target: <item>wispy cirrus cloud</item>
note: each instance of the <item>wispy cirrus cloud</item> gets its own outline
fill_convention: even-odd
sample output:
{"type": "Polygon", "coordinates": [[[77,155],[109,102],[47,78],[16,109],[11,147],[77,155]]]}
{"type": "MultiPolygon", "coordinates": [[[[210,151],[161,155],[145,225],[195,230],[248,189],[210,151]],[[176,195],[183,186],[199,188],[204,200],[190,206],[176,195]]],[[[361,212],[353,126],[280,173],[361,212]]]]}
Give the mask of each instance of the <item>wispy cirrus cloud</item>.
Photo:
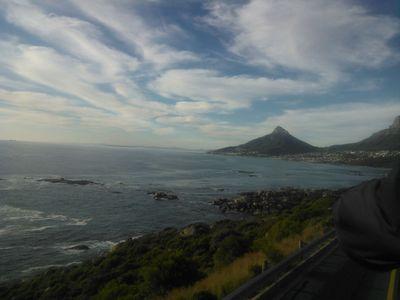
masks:
{"type": "MultiPolygon", "coordinates": [[[[0,111],[3,131],[22,139],[26,136],[45,137],[56,128],[72,141],[83,137],[92,141],[128,144],[180,142],[179,146],[214,147],[237,143],[266,133],[277,125],[285,126],[299,136],[317,144],[325,144],[348,141],[381,127],[399,111],[392,77],[399,65],[399,53],[395,43],[400,31],[399,18],[378,13],[354,1],[296,0],[268,0],[191,2],[179,7],[172,2],[98,1],[69,0],[64,2],[17,0],[0,0],[0,18],[3,26],[0,30],[0,111]]],[[[0,138],[13,138],[1,133],[0,138]]]]}
{"type": "Polygon", "coordinates": [[[110,46],[105,43],[106,38],[98,28],[89,22],[76,18],[59,15],[52,13],[48,13],[37,5],[27,2],[5,1],[5,15],[7,21],[27,31],[33,35],[38,37],[48,44],[62,52],[80,59],[91,63],[91,67],[99,76],[105,80],[112,80],[114,75],[120,75],[126,72],[135,70],[138,66],[138,59],[116,49],[110,46]]]}
{"type": "Polygon", "coordinates": [[[241,57],[247,62],[269,68],[287,68],[295,71],[316,74],[328,80],[337,81],[342,76],[356,67],[367,68],[379,68],[386,64],[392,64],[399,59],[399,52],[389,42],[400,32],[400,23],[398,19],[390,16],[374,15],[365,8],[350,1],[298,0],[283,0],[275,1],[253,0],[243,5],[235,4],[229,1],[217,0],[209,3],[210,15],[205,17],[205,21],[212,26],[225,30],[231,33],[228,43],[229,51],[241,57]]]}
{"type": "Polygon", "coordinates": [[[173,70],[168,70],[150,84],[150,88],[165,97],[173,98],[190,99],[196,101],[190,105],[186,101],[177,103],[183,108],[191,106],[193,110],[197,108],[201,112],[208,109],[213,110],[217,107],[222,111],[249,107],[254,100],[267,100],[269,96],[278,95],[297,95],[307,93],[317,93],[322,91],[325,87],[323,83],[303,80],[295,80],[288,78],[281,78],[255,77],[243,75],[231,76],[224,76],[213,70],[199,69],[175,69],[173,70]]]}
{"type": "Polygon", "coordinates": [[[176,49],[163,42],[173,38],[183,30],[177,25],[164,25],[161,27],[152,27],[146,24],[134,9],[134,3],[122,2],[112,2],[104,0],[98,1],[87,1],[71,0],[85,14],[113,31],[119,39],[126,43],[140,56],[143,61],[152,63],[157,68],[163,68],[176,63],[199,60],[198,54],[185,50],[176,49]]]}
{"type": "Polygon", "coordinates": [[[400,102],[396,100],[380,103],[375,103],[357,102],[338,105],[334,104],[316,108],[292,109],[285,110],[280,114],[269,117],[262,121],[257,123],[237,125],[225,122],[204,123],[198,124],[199,130],[211,138],[216,147],[222,147],[225,145],[230,145],[239,144],[266,134],[270,132],[277,126],[282,126],[288,130],[292,134],[317,146],[326,146],[337,144],[348,143],[358,141],[365,138],[376,131],[389,127],[392,121],[400,113],[400,102]]]}

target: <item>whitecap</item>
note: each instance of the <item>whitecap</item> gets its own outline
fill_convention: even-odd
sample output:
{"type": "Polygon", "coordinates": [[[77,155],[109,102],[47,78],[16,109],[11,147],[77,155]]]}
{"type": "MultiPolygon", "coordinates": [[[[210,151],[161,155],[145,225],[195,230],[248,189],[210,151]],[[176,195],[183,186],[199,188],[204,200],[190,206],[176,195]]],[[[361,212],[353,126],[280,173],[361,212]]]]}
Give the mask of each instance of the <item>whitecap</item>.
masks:
{"type": "Polygon", "coordinates": [[[17,226],[13,225],[8,225],[8,226],[1,228],[0,229],[0,236],[5,235],[16,232],[17,230],[17,226]]]}
{"type": "Polygon", "coordinates": [[[16,247],[0,247],[0,250],[8,250],[13,249],[16,247]]]}
{"type": "Polygon", "coordinates": [[[72,220],[65,225],[79,226],[83,226],[88,225],[86,224],[92,220],[92,218],[82,219],[73,218],[69,219],[72,220]]]}
{"type": "Polygon", "coordinates": [[[79,254],[85,251],[106,251],[110,250],[119,243],[111,241],[87,240],[87,241],[83,241],[78,243],[67,243],[57,244],[53,247],[59,250],[60,250],[66,254],[72,255],[75,254],[79,254]],[[78,247],[79,246],[86,246],[90,249],[86,250],[74,249],[74,247],[78,247]]]}
{"type": "Polygon", "coordinates": [[[51,225],[47,226],[36,227],[24,230],[24,231],[29,232],[33,232],[46,230],[47,229],[57,227],[55,226],[49,226],[51,225]]]}
{"type": "Polygon", "coordinates": [[[51,220],[66,221],[69,219],[67,216],[58,214],[50,214],[46,216],[46,219],[51,220]]]}
{"type": "Polygon", "coordinates": [[[53,221],[65,222],[67,226],[68,225],[86,226],[88,222],[92,220],[92,218],[78,219],[80,218],[73,218],[60,214],[55,214],[53,213],[47,214],[41,211],[35,210],[24,209],[8,205],[0,206],[0,219],[8,221],[23,220],[27,220],[31,222],[44,221],[52,220],[53,221]]]}
{"type": "Polygon", "coordinates": [[[23,219],[33,221],[39,220],[43,220],[43,212],[35,210],[23,209],[16,207],[15,207],[8,205],[2,205],[4,206],[0,206],[0,216],[1,216],[3,220],[14,220],[23,219]]]}

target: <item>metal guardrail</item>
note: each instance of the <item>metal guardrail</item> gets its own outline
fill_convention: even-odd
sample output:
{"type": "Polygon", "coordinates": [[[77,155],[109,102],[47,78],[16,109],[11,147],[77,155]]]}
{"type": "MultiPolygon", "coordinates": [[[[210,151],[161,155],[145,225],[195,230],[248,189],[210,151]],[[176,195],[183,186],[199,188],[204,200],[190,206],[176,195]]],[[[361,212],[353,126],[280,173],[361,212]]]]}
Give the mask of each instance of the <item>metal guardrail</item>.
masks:
{"type": "Polygon", "coordinates": [[[327,248],[320,246],[330,241],[329,245],[333,244],[335,240],[335,231],[333,230],[313,241],[300,250],[294,253],[276,265],[266,270],[250,280],[234,291],[222,299],[227,300],[238,300],[249,299],[259,294],[262,290],[278,281],[283,275],[293,269],[302,261],[307,261],[312,257],[318,254],[321,250],[327,248]]]}

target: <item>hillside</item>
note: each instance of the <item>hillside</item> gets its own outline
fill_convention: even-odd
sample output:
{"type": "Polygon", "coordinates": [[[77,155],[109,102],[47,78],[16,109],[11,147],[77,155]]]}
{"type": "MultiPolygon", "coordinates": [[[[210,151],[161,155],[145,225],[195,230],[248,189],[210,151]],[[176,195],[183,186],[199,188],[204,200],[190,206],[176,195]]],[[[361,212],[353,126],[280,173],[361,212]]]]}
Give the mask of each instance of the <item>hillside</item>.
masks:
{"type": "Polygon", "coordinates": [[[54,267],[29,278],[22,280],[0,284],[0,299],[30,300],[39,299],[175,299],[220,299],[227,294],[260,272],[265,265],[272,266],[297,249],[299,239],[307,242],[321,235],[332,226],[331,206],[336,199],[335,193],[325,193],[321,198],[319,194],[311,193],[306,194],[299,190],[304,195],[291,210],[283,214],[268,214],[249,220],[223,220],[211,225],[200,223],[189,225],[181,229],[167,228],[159,232],[150,233],[136,239],[130,239],[115,246],[112,251],[93,259],[66,267],[54,267]]]}
{"type": "Polygon", "coordinates": [[[228,147],[212,151],[209,153],[218,154],[230,154],[253,155],[262,155],[275,156],[291,154],[305,153],[319,151],[320,149],[296,138],[283,128],[279,126],[274,129],[272,133],[250,141],[244,144],[236,146],[228,147]]]}
{"type": "Polygon", "coordinates": [[[394,121],[392,125],[388,128],[377,132],[373,134],[369,137],[358,142],[354,143],[339,145],[335,145],[327,148],[331,151],[343,151],[347,150],[364,151],[396,150],[400,150],[400,116],[397,116],[394,121]]]}

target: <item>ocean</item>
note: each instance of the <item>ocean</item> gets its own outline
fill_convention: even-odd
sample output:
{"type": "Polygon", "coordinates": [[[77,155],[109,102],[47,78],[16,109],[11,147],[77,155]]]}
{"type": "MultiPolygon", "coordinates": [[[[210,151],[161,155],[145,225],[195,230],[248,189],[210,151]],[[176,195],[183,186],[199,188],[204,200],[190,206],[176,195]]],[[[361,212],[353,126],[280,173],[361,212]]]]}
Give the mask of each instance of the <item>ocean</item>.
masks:
{"type": "Polygon", "coordinates": [[[124,147],[93,145],[63,145],[9,141],[0,141],[0,281],[24,277],[52,266],[75,264],[105,252],[118,242],[166,227],[181,227],[194,222],[211,222],[226,218],[241,218],[239,214],[224,214],[211,204],[213,199],[234,195],[239,192],[290,186],[307,188],[333,188],[348,187],[372,178],[383,176],[388,170],[366,167],[302,163],[263,158],[213,155],[198,151],[136,147],[124,147]],[[77,185],[40,181],[41,179],[62,177],[69,180],[89,180],[99,184],[77,185]],[[148,192],[165,191],[178,195],[178,200],[155,200],[148,192]]]}

